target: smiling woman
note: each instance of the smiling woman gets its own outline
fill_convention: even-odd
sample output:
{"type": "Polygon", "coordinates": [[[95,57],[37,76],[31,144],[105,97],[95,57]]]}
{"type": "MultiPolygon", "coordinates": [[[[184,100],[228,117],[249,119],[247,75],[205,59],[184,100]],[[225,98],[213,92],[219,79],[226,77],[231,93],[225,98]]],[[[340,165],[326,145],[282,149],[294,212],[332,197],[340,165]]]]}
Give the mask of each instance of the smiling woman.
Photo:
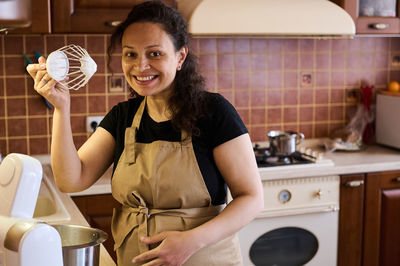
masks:
{"type": "Polygon", "coordinates": [[[233,106],[219,94],[206,92],[203,78],[199,73],[197,63],[189,48],[189,40],[186,23],[178,11],[158,1],[147,1],[135,6],[124,21],[119,25],[111,38],[109,56],[117,42],[122,46],[121,62],[125,77],[132,90],[132,98],[116,105],[105,117],[97,129],[77,152],[74,147],[69,118],[70,96],[52,80],[44,84],[34,75],[47,76],[43,58],[39,61],[42,65],[34,65],[31,72],[35,79],[35,88],[50,98],[55,107],[51,156],[54,176],[59,187],[66,192],[81,191],[94,184],[113,162],[112,195],[122,206],[114,210],[111,227],[115,243],[118,265],[166,265],[206,265],[213,266],[242,265],[239,245],[236,232],[252,220],[263,207],[262,187],[248,131],[233,106]],[[227,205],[227,185],[232,195],[232,201],[227,205]]]}

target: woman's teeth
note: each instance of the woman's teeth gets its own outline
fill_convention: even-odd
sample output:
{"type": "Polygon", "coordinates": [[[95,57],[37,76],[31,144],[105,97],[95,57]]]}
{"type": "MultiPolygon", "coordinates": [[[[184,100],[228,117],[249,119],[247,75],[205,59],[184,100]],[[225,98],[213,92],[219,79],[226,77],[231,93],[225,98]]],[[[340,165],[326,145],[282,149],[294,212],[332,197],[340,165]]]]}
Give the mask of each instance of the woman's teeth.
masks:
{"type": "Polygon", "coordinates": [[[153,79],[157,76],[154,75],[152,76],[148,76],[142,77],[136,76],[136,79],[139,81],[148,81],[153,79]]]}

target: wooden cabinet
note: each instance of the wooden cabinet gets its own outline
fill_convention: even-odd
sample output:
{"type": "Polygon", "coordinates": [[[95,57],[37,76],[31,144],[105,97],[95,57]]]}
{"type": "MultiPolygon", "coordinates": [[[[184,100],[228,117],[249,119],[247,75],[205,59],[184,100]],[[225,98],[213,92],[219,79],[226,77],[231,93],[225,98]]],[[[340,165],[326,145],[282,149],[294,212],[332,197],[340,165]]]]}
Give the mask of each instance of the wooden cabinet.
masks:
{"type": "Polygon", "coordinates": [[[50,0],[33,0],[32,3],[31,10],[32,22],[30,27],[26,28],[12,30],[8,33],[14,34],[45,33],[51,33],[51,25],[50,18],[51,20],[51,16],[50,12],[51,12],[50,6],[51,8],[50,0]]]}
{"type": "Polygon", "coordinates": [[[121,205],[113,198],[111,194],[102,194],[104,195],[99,195],[83,196],[71,197],[91,227],[97,228],[105,231],[108,235],[108,239],[104,243],[105,247],[115,262],[116,260],[116,255],[114,251],[114,241],[111,232],[111,221],[114,207],[115,208],[121,205]]]}
{"type": "Polygon", "coordinates": [[[364,190],[365,174],[353,174],[351,175],[347,175],[341,176],[340,197],[339,229],[338,244],[338,266],[361,266],[362,258],[363,223],[364,209],[364,190]]]}
{"type": "Polygon", "coordinates": [[[371,173],[367,174],[366,187],[364,226],[364,259],[364,265],[373,266],[377,266],[400,265],[400,171],[392,171],[390,172],[371,173]]]}
{"type": "MultiPolygon", "coordinates": [[[[123,21],[134,5],[146,1],[144,0],[73,0],[69,1],[61,0],[52,0],[52,23],[53,33],[108,33],[112,32],[117,21],[123,21]]],[[[163,2],[172,6],[176,7],[176,0],[164,0],[163,2]]]]}
{"type": "Polygon", "coordinates": [[[339,230],[338,253],[338,265],[341,266],[394,266],[400,265],[400,171],[388,171],[354,175],[345,175],[341,177],[340,206],[339,230]]]}
{"type": "MultiPolygon", "coordinates": [[[[396,12],[396,17],[370,16],[364,16],[360,15],[360,0],[330,0],[342,7],[350,14],[354,21],[356,26],[356,34],[400,34],[400,5],[397,3],[395,10],[396,12]]],[[[382,4],[382,0],[378,0],[380,1],[375,1],[376,3],[381,2],[382,4]]]]}

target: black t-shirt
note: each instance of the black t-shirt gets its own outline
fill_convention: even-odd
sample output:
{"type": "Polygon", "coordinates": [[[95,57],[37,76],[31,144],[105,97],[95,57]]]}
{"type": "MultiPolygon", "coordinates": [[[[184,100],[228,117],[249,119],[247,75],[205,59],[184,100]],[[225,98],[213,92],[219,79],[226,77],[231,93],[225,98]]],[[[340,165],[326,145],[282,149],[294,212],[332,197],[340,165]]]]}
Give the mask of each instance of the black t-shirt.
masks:
{"type": "MultiPolygon", "coordinates": [[[[208,114],[207,118],[199,119],[196,126],[199,128],[200,132],[199,136],[193,136],[192,140],[195,156],[206,185],[214,206],[225,203],[226,197],[226,184],[215,163],[213,156],[213,149],[219,145],[243,134],[248,132],[240,117],[233,106],[224,98],[220,94],[216,93],[205,92],[208,114]]],[[[115,138],[116,144],[114,159],[114,170],[124,149],[124,145],[125,129],[132,125],[133,118],[136,113],[143,98],[132,98],[113,107],[111,111],[107,114],[101,122],[100,126],[107,130],[115,138]]],[[[170,121],[158,122],[154,121],[145,110],[142,117],[137,135],[137,142],[144,143],[149,143],[158,140],[177,142],[181,141],[181,132],[174,130],[170,121]]]]}

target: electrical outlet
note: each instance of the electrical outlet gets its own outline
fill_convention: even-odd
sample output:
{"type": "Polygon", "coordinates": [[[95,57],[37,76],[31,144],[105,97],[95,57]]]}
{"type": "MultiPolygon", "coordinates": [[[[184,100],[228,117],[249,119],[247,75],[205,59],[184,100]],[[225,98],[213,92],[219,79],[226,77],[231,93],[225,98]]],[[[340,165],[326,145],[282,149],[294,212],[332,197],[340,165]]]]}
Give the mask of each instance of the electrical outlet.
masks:
{"type": "Polygon", "coordinates": [[[97,127],[100,123],[104,117],[105,116],[88,116],[86,120],[86,126],[87,132],[91,132],[90,133],[94,132],[97,127]]]}

